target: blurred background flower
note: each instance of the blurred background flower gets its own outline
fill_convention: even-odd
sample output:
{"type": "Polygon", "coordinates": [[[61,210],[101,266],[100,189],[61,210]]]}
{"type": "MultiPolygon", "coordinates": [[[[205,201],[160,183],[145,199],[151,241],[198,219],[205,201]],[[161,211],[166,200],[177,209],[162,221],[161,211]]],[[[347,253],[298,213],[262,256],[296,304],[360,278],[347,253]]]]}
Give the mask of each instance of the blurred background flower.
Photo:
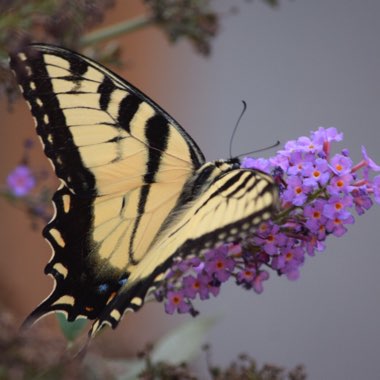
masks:
{"type": "Polygon", "coordinates": [[[7,180],[7,184],[11,193],[17,197],[21,197],[27,195],[35,186],[36,181],[31,171],[28,166],[23,165],[19,165],[8,175],[7,180]]]}

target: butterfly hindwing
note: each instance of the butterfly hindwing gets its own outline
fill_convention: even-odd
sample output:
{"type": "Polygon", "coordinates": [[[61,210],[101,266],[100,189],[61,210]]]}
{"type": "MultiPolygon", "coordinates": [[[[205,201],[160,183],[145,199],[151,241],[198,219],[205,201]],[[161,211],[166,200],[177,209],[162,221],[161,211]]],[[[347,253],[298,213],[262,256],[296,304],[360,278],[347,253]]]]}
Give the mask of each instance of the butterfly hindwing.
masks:
{"type": "Polygon", "coordinates": [[[238,168],[236,162],[217,161],[203,165],[186,185],[182,195],[183,199],[173,211],[174,217],[169,220],[167,225],[162,228],[150,250],[141,262],[137,264],[129,279],[130,285],[126,284],[115,298],[106,307],[96,320],[90,333],[94,335],[105,323],[115,328],[126,308],[135,311],[142,306],[147,293],[153,290],[162,279],[163,274],[171,267],[174,258],[200,254],[205,251],[218,246],[226,242],[239,241],[254,231],[260,223],[270,218],[276,210],[278,202],[278,195],[277,188],[270,176],[259,171],[238,168]]]}
{"type": "Polygon", "coordinates": [[[56,214],[42,232],[52,247],[53,255],[44,271],[55,278],[55,286],[49,297],[38,306],[26,320],[27,325],[50,312],[63,311],[70,321],[82,316],[95,321],[89,334],[93,335],[106,324],[116,327],[126,310],[139,310],[147,296],[162,279],[175,257],[197,255],[224,242],[240,239],[275,212],[278,201],[277,189],[271,177],[258,171],[240,168],[238,160],[216,161],[205,164],[203,154],[189,135],[160,107],[130,84],[96,62],[68,50],[52,46],[39,44],[30,46],[11,58],[11,64],[36,122],[38,135],[61,183],[53,198],[56,214]]]}

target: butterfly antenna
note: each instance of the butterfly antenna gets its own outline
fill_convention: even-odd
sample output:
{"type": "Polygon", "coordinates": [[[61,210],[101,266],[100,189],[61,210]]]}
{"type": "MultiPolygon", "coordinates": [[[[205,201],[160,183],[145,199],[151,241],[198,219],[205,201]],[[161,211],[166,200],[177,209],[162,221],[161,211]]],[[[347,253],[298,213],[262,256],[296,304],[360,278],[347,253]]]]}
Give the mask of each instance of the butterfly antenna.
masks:
{"type": "Polygon", "coordinates": [[[234,138],[235,135],[239,124],[247,108],[247,105],[245,101],[243,100],[242,99],[243,107],[243,108],[239,117],[236,123],[230,139],[229,150],[229,155],[231,159],[232,157],[232,145],[234,138]]]}
{"type": "Polygon", "coordinates": [[[254,154],[271,149],[272,149],[280,145],[280,141],[278,140],[273,144],[269,146],[256,150],[244,153],[237,156],[238,157],[246,156],[254,154]]]}

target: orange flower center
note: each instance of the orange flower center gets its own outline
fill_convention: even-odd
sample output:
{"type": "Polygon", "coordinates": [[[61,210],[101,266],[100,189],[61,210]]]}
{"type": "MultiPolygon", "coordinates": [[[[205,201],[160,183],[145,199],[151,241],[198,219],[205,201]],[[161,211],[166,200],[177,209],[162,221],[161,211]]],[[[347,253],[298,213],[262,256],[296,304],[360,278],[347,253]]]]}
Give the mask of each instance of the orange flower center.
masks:
{"type": "Polygon", "coordinates": [[[246,270],[244,273],[246,277],[250,277],[252,275],[252,271],[246,270]]]}
{"type": "Polygon", "coordinates": [[[335,167],[337,171],[341,171],[343,169],[342,165],[338,164],[337,163],[335,167]]]}
{"type": "Polygon", "coordinates": [[[313,176],[317,178],[319,177],[321,173],[317,170],[316,169],[313,173],[313,176]]]}
{"type": "Polygon", "coordinates": [[[302,188],[300,187],[296,187],[295,190],[296,195],[297,194],[301,194],[302,192],[302,188]]]}
{"type": "Polygon", "coordinates": [[[293,257],[293,254],[290,252],[288,252],[285,256],[286,261],[290,261],[293,257]]]}
{"type": "Polygon", "coordinates": [[[313,216],[315,219],[319,219],[321,217],[321,213],[319,211],[315,211],[313,212],[313,216]]]}

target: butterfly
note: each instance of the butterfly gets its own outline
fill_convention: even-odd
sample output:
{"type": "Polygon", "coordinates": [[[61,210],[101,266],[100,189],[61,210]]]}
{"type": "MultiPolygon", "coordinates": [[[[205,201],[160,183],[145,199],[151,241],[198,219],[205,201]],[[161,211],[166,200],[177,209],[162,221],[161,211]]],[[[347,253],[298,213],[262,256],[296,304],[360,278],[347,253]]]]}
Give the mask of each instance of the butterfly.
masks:
{"type": "Polygon", "coordinates": [[[61,183],[53,197],[55,214],[43,231],[43,235],[51,245],[53,254],[45,269],[45,273],[53,276],[55,285],[51,293],[24,321],[25,327],[51,312],[63,312],[70,322],[83,317],[94,321],[88,334],[91,338],[105,325],[116,327],[127,310],[136,311],[141,308],[148,295],[161,283],[175,259],[196,255],[226,242],[239,240],[275,213],[278,207],[278,189],[271,176],[260,171],[241,168],[238,158],[207,162],[198,146],[183,128],[159,106],[132,85],[95,61],[69,50],[45,44],[31,44],[12,56],[10,63],[25,98],[29,105],[46,155],[52,164],[61,183]]]}

